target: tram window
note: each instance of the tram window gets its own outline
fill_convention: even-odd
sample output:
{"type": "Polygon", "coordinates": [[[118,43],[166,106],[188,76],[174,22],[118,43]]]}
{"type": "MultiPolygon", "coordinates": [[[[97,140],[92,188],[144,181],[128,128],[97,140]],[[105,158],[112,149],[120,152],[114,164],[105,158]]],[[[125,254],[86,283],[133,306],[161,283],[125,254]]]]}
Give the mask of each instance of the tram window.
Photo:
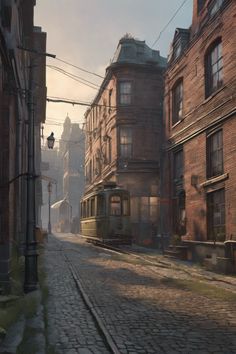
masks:
{"type": "Polygon", "coordinates": [[[86,202],[86,217],[89,217],[90,213],[89,212],[89,207],[90,203],[88,199],[86,202]]]}
{"type": "Polygon", "coordinates": [[[90,201],[91,205],[90,208],[91,206],[90,211],[90,216],[95,216],[95,198],[92,198],[90,201]]]}
{"type": "Polygon", "coordinates": [[[127,216],[128,214],[129,216],[129,205],[128,198],[124,198],[122,203],[123,211],[123,215],[127,216]]]}
{"type": "Polygon", "coordinates": [[[97,215],[100,216],[105,214],[105,199],[103,195],[98,195],[97,202],[97,215]]]}
{"type": "Polygon", "coordinates": [[[114,196],[116,195],[112,196],[111,195],[110,202],[110,215],[121,215],[121,200],[120,196],[114,196]]]}
{"type": "Polygon", "coordinates": [[[86,215],[86,203],[84,200],[83,205],[83,216],[85,219],[86,215]]]}
{"type": "Polygon", "coordinates": [[[81,203],[80,206],[80,217],[83,217],[83,203],[81,203]]]}

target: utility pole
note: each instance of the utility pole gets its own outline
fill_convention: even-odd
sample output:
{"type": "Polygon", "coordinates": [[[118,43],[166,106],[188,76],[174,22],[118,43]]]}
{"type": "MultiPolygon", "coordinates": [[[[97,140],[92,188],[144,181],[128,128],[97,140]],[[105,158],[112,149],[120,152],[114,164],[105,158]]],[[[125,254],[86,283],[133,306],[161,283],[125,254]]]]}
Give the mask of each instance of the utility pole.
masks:
{"type": "Polygon", "coordinates": [[[52,54],[45,53],[41,53],[27,48],[17,47],[22,50],[34,53],[34,57],[30,56],[29,78],[28,101],[28,160],[27,183],[27,216],[26,235],[25,258],[25,270],[24,291],[27,293],[36,290],[38,286],[38,274],[37,259],[38,255],[37,250],[37,243],[35,231],[36,231],[35,191],[35,147],[34,140],[35,142],[34,129],[35,125],[34,116],[34,94],[33,71],[33,66],[34,62],[38,56],[47,56],[55,58],[56,56],[52,54]]]}
{"type": "Polygon", "coordinates": [[[52,184],[49,180],[48,187],[48,209],[49,207],[48,212],[48,233],[50,236],[51,232],[51,198],[52,188],[52,184]]]}
{"type": "Polygon", "coordinates": [[[37,250],[37,244],[35,232],[35,169],[34,146],[34,108],[33,85],[33,67],[32,69],[33,59],[30,57],[29,79],[28,102],[29,117],[28,118],[28,166],[27,189],[27,218],[26,237],[25,260],[25,274],[24,291],[27,293],[37,289],[38,280],[37,267],[37,259],[38,255],[37,250]]]}

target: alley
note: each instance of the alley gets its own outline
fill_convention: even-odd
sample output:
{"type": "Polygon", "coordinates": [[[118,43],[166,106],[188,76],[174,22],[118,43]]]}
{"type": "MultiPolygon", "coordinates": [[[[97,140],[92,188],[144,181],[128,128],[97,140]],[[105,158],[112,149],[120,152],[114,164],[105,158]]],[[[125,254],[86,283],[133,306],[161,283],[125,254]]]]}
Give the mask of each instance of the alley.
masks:
{"type": "Polygon", "coordinates": [[[118,353],[126,354],[151,353],[236,353],[236,306],[231,293],[223,298],[217,297],[217,287],[215,296],[202,295],[195,290],[185,287],[174,278],[164,276],[153,271],[152,267],[125,256],[120,256],[96,247],[83,241],[78,236],[62,234],[50,237],[46,249],[44,259],[49,290],[47,305],[48,331],[48,344],[59,353],[105,354],[110,352],[102,334],[85,304],[74,282],[69,266],[71,264],[79,279],[93,307],[109,335],[114,343],[118,353]]]}

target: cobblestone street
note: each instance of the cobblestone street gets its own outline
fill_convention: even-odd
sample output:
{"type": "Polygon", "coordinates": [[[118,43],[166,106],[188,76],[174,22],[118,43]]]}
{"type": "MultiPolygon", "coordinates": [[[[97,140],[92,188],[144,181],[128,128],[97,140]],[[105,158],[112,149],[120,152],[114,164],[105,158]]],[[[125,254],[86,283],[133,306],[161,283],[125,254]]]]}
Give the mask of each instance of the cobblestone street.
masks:
{"type": "Polygon", "coordinates": [[[236,352],[236,305],[231,298],[227,299],[201,294],[178,283],[178,279],[154,271],[153,267],[142,263],[127,256],[121,256],[99,248],[85,242],[77,236],[66,234],[50,238],[46,248],[44,260],[47,273],[49,292],[47,307],[48,329],[48,343],[58,353],[105,354],[111,352],[104,342],[104,338],[84,302],[77,288],[69,268],[69,263],[73,265],[76,273],[80,279],[94,309],[102,321],[120,353],[124,354],[159,353],[210,353],[214,354],[223,353],[229,354],[236,352]]]}

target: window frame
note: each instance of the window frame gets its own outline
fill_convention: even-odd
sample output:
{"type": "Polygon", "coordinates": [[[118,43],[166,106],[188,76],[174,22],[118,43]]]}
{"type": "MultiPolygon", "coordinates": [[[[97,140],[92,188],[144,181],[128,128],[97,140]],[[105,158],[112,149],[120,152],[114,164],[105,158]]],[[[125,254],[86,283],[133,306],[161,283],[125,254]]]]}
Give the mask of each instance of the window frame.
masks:
{"type": "Polygon", "coordinates": [[[177,80],[173,86],[172,91],[172,126],[173,126],[177,123],[183,119],[183,78],[181,78],[177,80]]]}
{"type": "Polygon", "coordinates": [[[132,81],[128,80],[123,80],[118,82],[118,94],[119,100],[118,98],[119,105],[123,106],[127,106],[131,105],[132,101],[133,84],[132,81]],[[125,85],[129,85],[129,89],[126,91],[125,85]]]}
{"type": "Polygon", "coordinates": [[[222,188],[207,194],[207,240],[209,241],[220,242],[224,242],[226,238],[226,223],[225,194],[225,190],[226,189],[222,188]],[[216,224],[215,222],[217,218],[220,222],[216,224]],[[222,196],[218,194],[222,192],[222,196]],[[215,204],[214,201],[214,196],[215,198],[215,204]],[[218,202],[217,200],[218,197],[218,202]]]}
{"type": "Polygon", "coordinates": [[[122,158],[127,159],[132,158],[133,152],[133,131],[132,127],[128,126],[120,126],[119,131],[119,152],[120,158],[122,158]],[[122,134],[122,132],[129,132],[129,134],[122,134]],[[122,142],[122,139],[126,140],[124,141],[126,142],[122,142]],[[124,152],[123,150],[124,147],[124,152]],[[127,152],[126,150],[127,148],[127,152]],[[127,140],[129,141],[126,141],[127,140]]]}
{"type": "Polygon", "coordinates": [[[212,43],[211,44],[208,48],[205,55],[205,96],[206,98],[210,97],[213,93],[219,90],[223,85],[223,56],[222,51],[223,51],[221,38],[219,37],[212,43]],[[213,82],[216,80],[216,83],[213,82]],[[216,58],[213,57],[216,56],[216,58]]]}
{"type": "Polygon", "coordinates": [[[222,7],[224,3],[224,0],[214,0],[209,6],[208,11],[210,15],[210,17],[216,16],[215,15],[222,7]]]}
{"type": "Polygon", "coordinates": [[[207,170],[207,177],[208,179],[216,177],[222,175],[224,172],[224,160],[223,139],[223,129],[221,128],[219,129],[214,131],[207,135],[206,148],[207,170]],[[213,161],[213,159],[215,159],[214,155],[218,156],[217,157],[217,162],[213,161]],[[214,147],[215,143],[217,145],[215,149],[214,147]],[[212,140],[215,139],[219,141],[212,140]]]}
{"type": "Polygon", "coordinates": [[[110,194],[109,201],[109,215],[112,216],[122,216],[122,199],[120,195],[116,194],[112,194],[111,196],[110,194]],[[115,206],[113,205],[118,205],[119,203],[119,210],[113,207],[115,206]],[[117,198],[117,200],[111,200],[114,199],[117,198]],[[120,212],[116,213],[117,210],[120,212]],[[119,202],[118,200],[119,197],[119,202]]]}

